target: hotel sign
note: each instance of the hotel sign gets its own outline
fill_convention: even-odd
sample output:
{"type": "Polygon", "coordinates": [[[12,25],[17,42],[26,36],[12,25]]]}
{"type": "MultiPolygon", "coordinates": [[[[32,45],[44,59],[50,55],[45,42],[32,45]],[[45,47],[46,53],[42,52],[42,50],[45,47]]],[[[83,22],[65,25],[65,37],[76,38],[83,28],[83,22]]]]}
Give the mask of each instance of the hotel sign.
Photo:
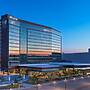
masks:
{"type": "Polygon", "coordinates": [[[8,17],[14,20],[19,20],[17,18],[10,16],[8,17]]]}

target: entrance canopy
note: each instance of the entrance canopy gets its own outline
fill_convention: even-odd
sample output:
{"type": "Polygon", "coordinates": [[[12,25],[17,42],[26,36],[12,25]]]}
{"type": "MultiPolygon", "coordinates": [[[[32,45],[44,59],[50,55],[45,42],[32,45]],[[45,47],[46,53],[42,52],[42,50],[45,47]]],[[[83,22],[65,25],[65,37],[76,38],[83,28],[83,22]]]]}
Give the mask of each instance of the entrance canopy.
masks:
{"type": "Polygon", "coordinates": [[[27,68],[32,71],[41,71],[46,72],[55,71],[65,68],[79,68],[77,69],[81,68],[85,68],[90,67],[90,64],[74,63],[60,62],[51,62],[49,63],[48,63],[44,64],[46,63],[42,64],[21,64],[16,67],[23,68],[27,68]]]}

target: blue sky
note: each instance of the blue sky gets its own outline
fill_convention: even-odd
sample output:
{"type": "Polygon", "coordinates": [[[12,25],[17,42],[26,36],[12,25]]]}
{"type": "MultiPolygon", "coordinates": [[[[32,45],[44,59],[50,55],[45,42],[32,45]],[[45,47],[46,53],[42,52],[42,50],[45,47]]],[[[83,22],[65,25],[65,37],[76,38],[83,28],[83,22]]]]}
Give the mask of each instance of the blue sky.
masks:
{"type": "Polygon", "coordinates": [[[38,23],[53,27],[61,31],[62,32],[63,40],[63,48],[64,52],[80,52],[87,51],[87,50],[90,46],[90,0],[0,0],[0,15],[2,15],[6,13],[8,13],[22,19],[38,23]]]}

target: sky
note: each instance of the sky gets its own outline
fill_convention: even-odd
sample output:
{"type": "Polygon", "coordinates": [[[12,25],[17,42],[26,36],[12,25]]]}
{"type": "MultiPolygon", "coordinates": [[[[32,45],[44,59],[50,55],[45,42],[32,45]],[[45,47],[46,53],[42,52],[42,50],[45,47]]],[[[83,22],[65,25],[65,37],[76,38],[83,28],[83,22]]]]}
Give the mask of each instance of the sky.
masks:
{"type": "Polygon", "coordinates": [[[30,21],[37,23],[46,25],[57,29],[61,31],[62,32],[63,44],[63,52],[71,53],[78,52],[86,52],[90,46],[90,0],[0,0],[0,15],[6,14],[7,13],[16,17],[19,18],[30,21]]]}

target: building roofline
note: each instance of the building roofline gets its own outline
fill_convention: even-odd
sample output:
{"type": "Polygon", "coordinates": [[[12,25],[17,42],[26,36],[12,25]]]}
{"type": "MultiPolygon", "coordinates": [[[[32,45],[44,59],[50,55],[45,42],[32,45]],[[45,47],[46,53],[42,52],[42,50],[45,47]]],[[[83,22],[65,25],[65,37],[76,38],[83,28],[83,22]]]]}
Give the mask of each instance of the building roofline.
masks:
{"type": "Polygon", "coordinates": [[[18,19],[20,21],[25,22],[29,24],[40,26],[43,26],[41,27],[52,29],[57,31],[61,33],[62,32],[54,28],[44,25],[32,22],[18,18],[12,15],[6,14],[2,15],[2,16],[6,15],[7,16],[11,16],[18,19]]]}

